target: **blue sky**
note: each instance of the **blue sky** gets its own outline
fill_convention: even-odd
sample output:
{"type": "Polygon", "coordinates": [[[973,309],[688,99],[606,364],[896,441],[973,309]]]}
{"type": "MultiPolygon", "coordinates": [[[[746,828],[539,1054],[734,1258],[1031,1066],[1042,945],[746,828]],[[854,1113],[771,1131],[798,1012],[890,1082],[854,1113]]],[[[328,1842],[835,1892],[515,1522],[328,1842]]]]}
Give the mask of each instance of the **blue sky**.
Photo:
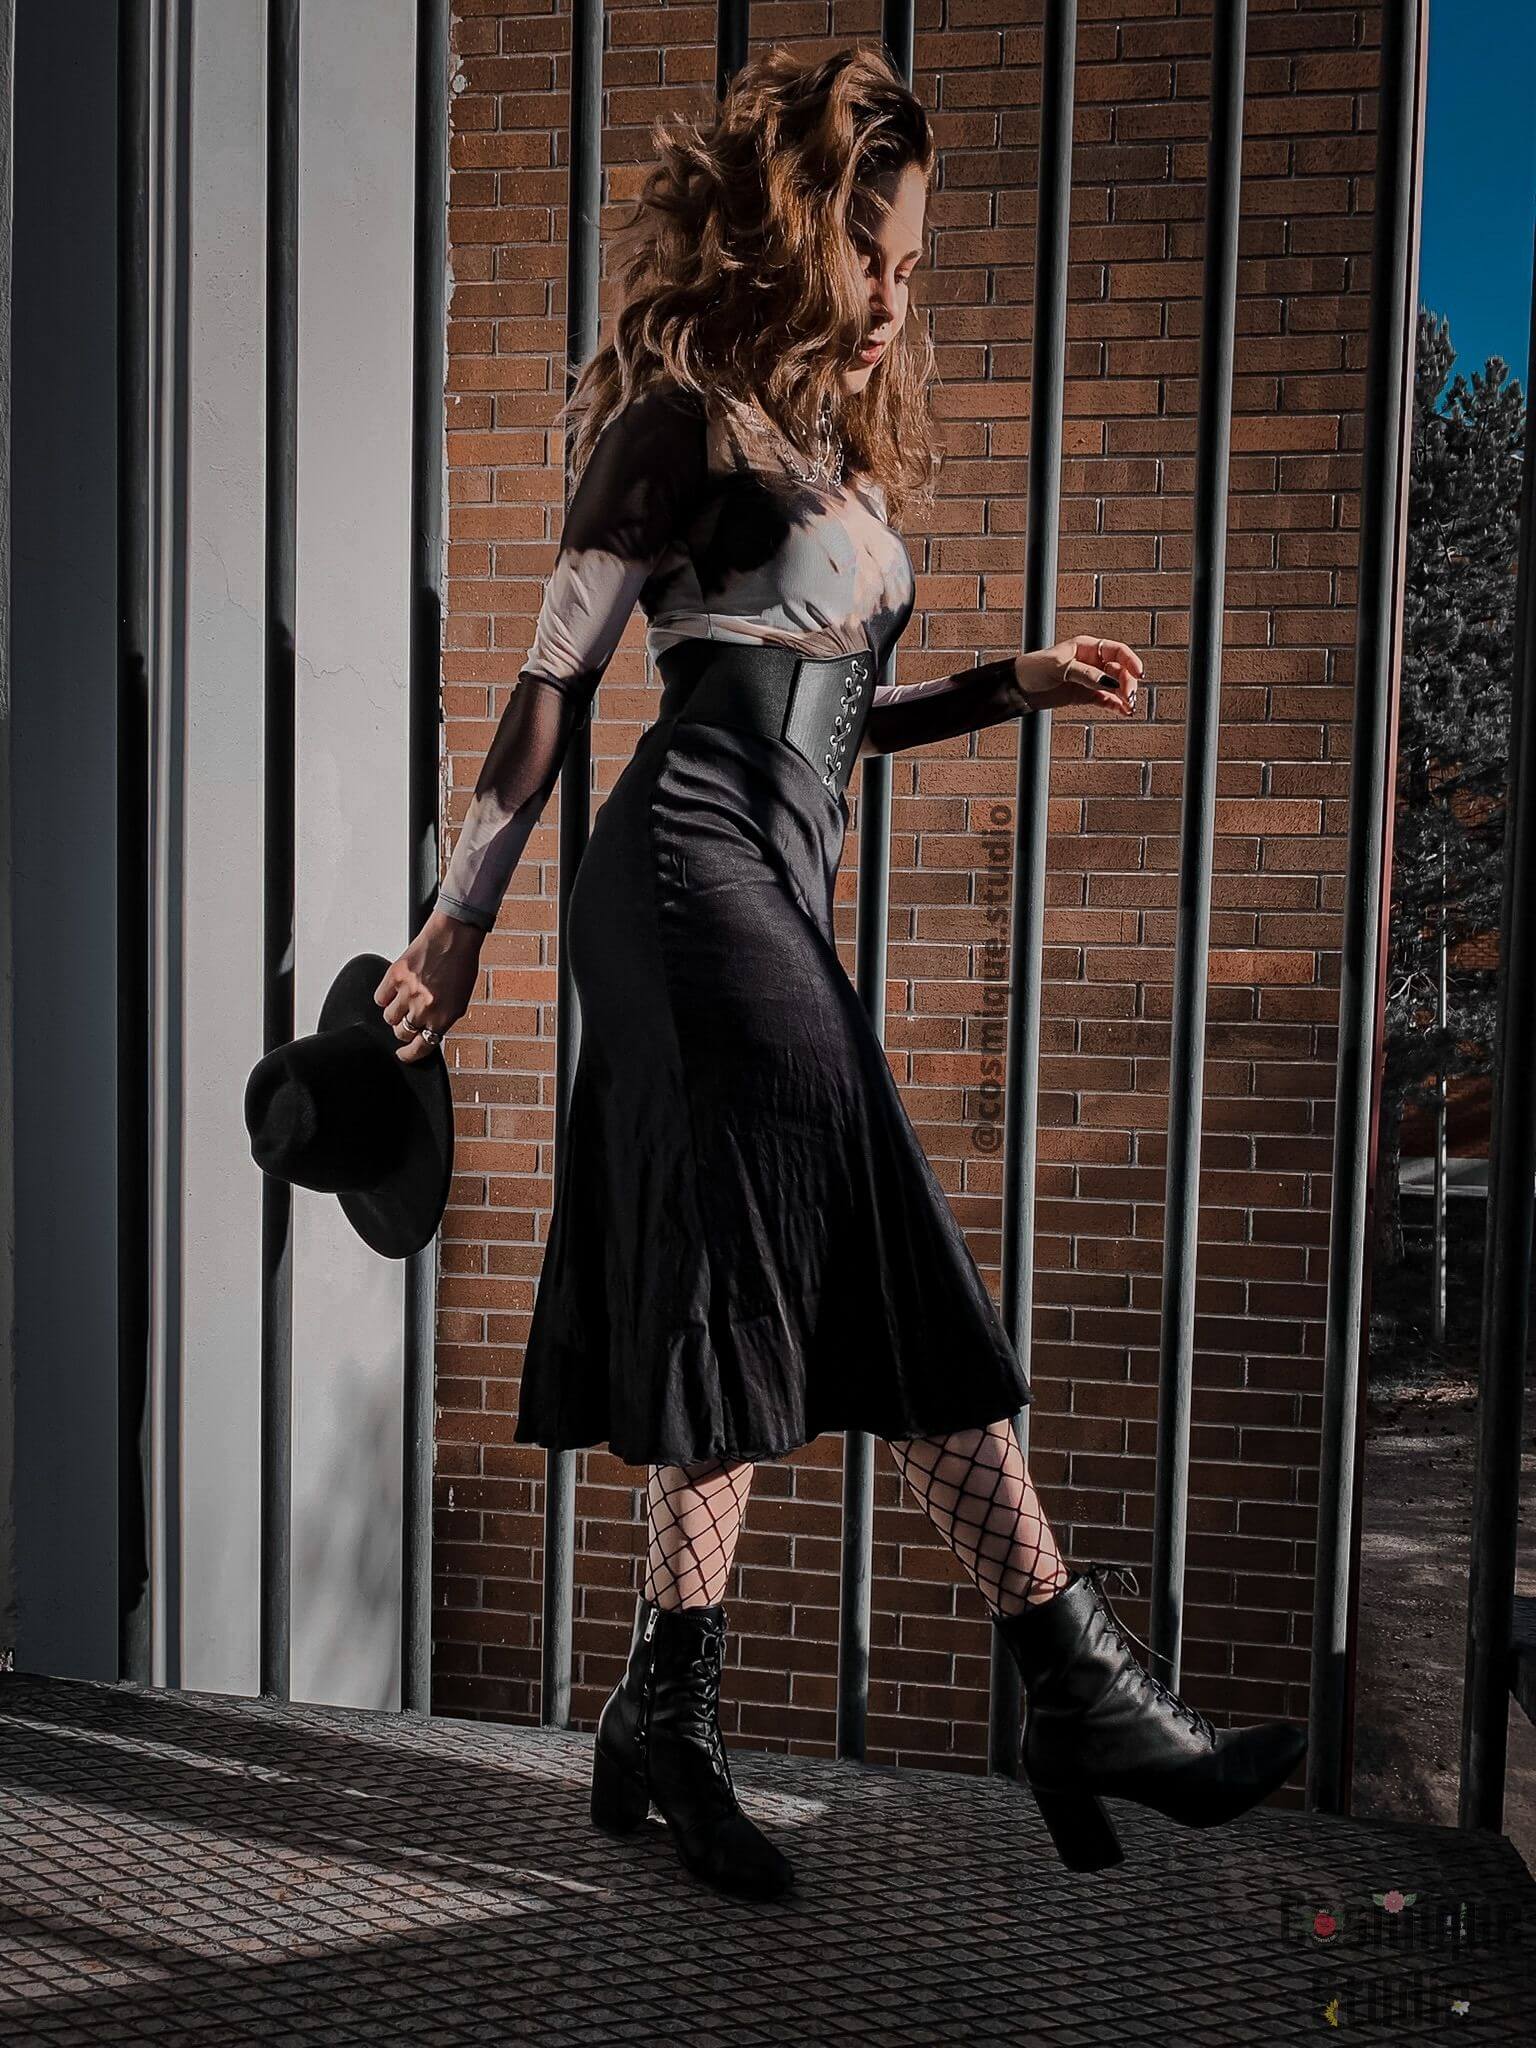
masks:
{"type": "Polygon", "coordinates": [[[1431,0],[1428,86],[1419,295],[1422,306],[1447,319],[1456,357],[1451,376],[1481,371],[1489,355],[1499,354],[1522,387],[1527,383],[1536,189],[1536,0],[1431,0]]]}

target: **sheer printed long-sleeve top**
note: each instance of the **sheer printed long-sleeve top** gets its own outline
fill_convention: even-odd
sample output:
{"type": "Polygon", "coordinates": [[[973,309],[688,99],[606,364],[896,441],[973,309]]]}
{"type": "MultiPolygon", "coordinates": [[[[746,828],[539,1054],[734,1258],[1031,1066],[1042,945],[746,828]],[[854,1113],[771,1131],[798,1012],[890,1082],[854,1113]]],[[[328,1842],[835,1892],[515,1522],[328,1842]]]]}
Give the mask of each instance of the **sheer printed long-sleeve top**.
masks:
{"type": "Polygon", "coordinates": [[[649,387],[605,423],[571,497],[530,649],[497,727],[439,891],[439,909],[489,930],[519,858],[553,788],[573,730],[589,713],[595,692],[637,601],[647,621],[646,645],[653,658],[684,638],[787,646],[815,659],[871,649],[877,683],[862,747],[878,753],[953,736],[1028,710],[1010,656],[925,682],[896,685],[882,680],[915,601],[915,580],[906,544],[887,522],[880,484],[857,476],[833,490],[799,480],[777,437],[755,409],[718,395],[707,401],[668,380],[649,387]]]}

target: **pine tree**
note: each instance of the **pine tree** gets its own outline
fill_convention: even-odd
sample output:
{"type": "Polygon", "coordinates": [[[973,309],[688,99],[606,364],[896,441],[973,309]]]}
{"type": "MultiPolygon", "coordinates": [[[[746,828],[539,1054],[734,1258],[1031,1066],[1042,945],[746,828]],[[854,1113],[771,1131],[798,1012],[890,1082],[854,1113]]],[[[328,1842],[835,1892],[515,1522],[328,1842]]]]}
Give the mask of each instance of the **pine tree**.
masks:
{"type": "Polygon", "coordinates": [[[1389,1274],[1403,1259],[1399,1180],[1403,1117],[1412,1106],[1432,1106],[1440,1077],[1486,1076],[1491,1070],[1497,967],[1457,958],[1459,950],[1498,931],[1525,397],[1497,355],[1469,382],[1458,373],[1446,389],[1455,357],[1447,322],[1420,308],[1416,352],[1383,1086],[1377,1180],[1378,1257],[1389,1274]],[[1436,1027],[1441,919],[1451,957],[1445,1029],[1436,1027]]]}

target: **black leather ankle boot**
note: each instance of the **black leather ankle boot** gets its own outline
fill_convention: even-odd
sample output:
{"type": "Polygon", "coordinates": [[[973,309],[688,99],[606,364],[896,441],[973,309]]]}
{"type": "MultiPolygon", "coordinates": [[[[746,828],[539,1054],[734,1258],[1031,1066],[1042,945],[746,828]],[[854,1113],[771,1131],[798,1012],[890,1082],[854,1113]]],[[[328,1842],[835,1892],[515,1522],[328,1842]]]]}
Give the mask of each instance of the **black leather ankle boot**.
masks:
{"type": "Polygon", "coordinates": [[[1028,1694],[1021,1766],[1059,1853],[1069,1868],[1088,1871],[1121,1861],[1122,1852],[1101,1795],[1136,1800],[1188,1826],[1204,1827],[1232,1820],[1282,1784],[1306,1752],[1306,1729],[1282,1720],[1220,1731],[1142,1666],[1130,1649],[1132,1640],[1107,1604],[1096,1563],[1048,1600],[993,1619],[1019,1670],[1028,1694]]]}
{"type": "Polygon", "coordinates": [[[631,1832],[644,1822],[652,1801],[665,1819],[683,1865],[697,1878],[726,1893],[761,1899],[777,1896],[793,1883],[793,1866],[739,1808],[717,1716],[726,1624],[723,1604],[665,1610],[639,1597],[627,1670],[600,1715],[595,1744],[591,1813],[595,1824],[613,1835],[631,1832]]]}

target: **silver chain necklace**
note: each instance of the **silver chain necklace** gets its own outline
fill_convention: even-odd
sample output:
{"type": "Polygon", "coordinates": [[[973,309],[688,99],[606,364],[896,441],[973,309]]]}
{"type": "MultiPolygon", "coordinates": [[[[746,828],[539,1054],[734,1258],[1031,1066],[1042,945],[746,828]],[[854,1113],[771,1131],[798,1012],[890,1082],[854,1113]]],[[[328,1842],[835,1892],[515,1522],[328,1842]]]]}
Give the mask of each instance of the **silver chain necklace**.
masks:
{"type": "Polygon", "coordinates": [[[748,401],[750,409],[777,442],[789,467],[800,482],[822,485],[829,489],[838,489],[844,473],[844,449],[841,439],[832,433],[830,401],[824,401],[820,422],[820,453],[807,469],[795,448],[754,401],[748,401]]]}

